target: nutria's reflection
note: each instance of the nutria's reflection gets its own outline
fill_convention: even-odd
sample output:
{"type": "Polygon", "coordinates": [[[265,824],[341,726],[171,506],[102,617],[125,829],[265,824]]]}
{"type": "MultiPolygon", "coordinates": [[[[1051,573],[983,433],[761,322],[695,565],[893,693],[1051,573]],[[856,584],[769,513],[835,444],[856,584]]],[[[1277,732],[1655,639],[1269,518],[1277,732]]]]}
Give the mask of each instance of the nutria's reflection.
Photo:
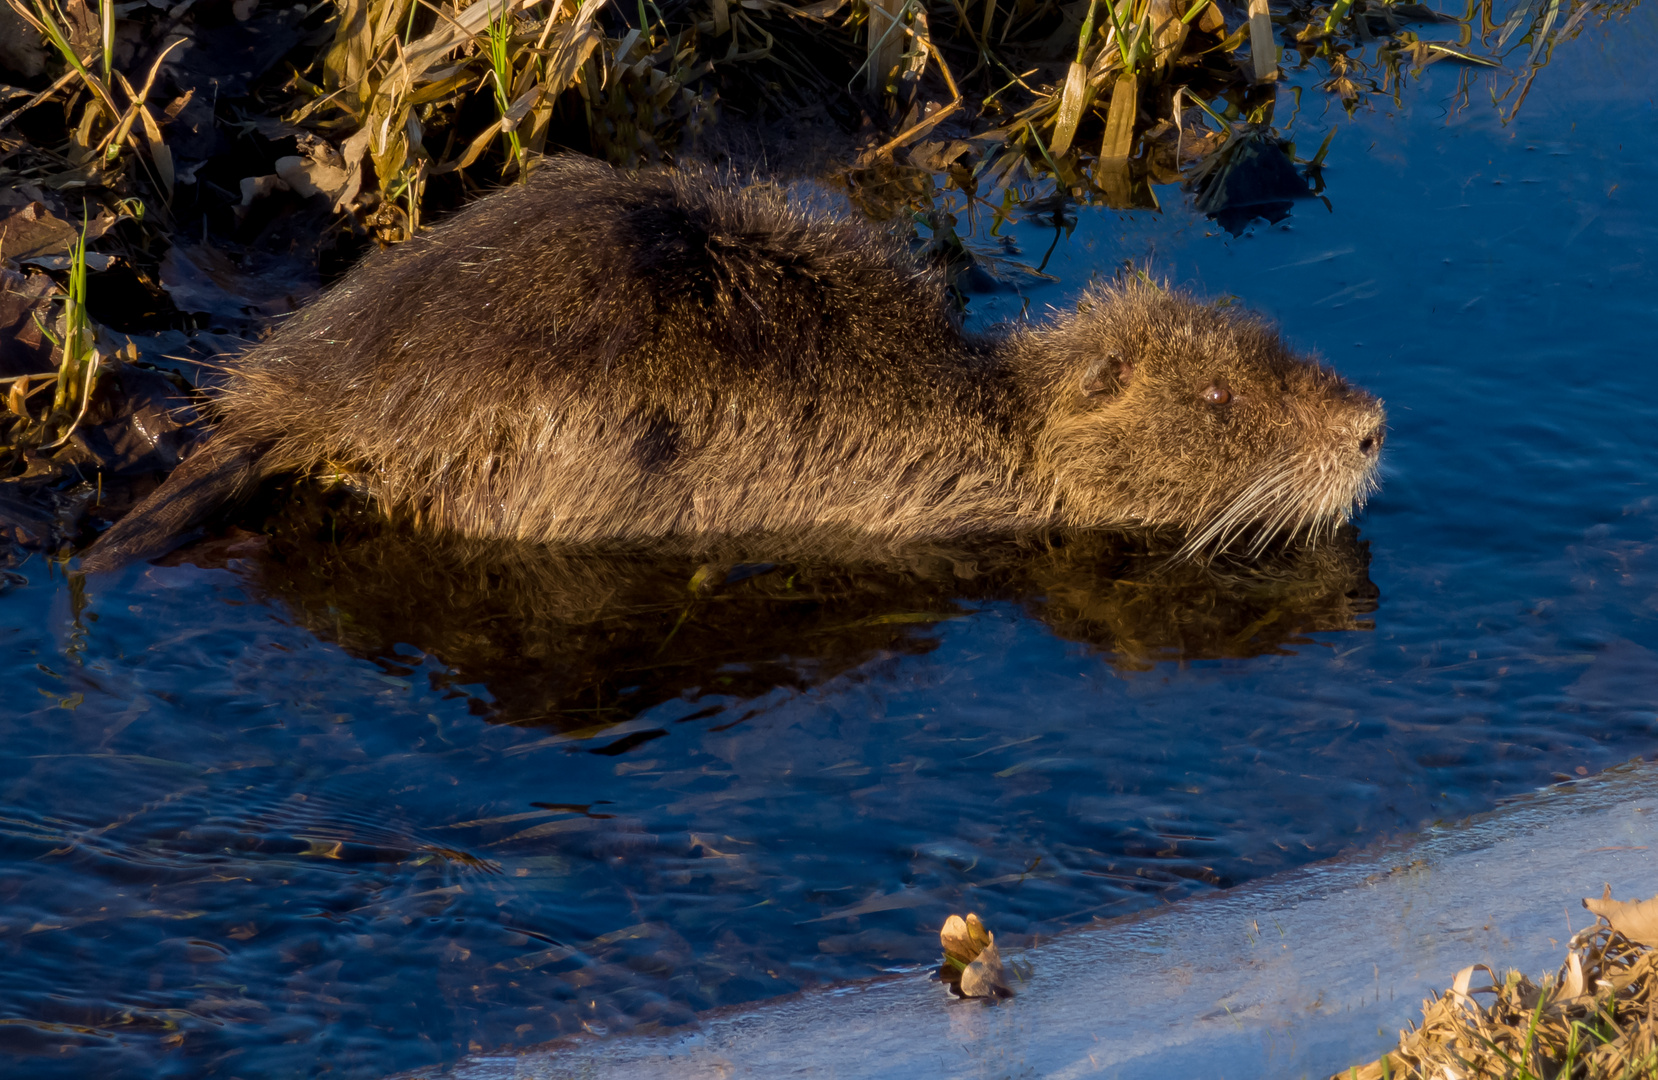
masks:
{"type": "Polygon", "coordinates": [[[1113,533],[1054,534],[1042,540],[808,552],[757,543],[691,555],[672,550],[591,546],[555,548],[496,541],[443,541],[391,526],[335,500],[295,497],[265,524],[266,536],[214,540],[177,553],[176,560],[232,567],[255,593],[277,601],[317,635],[363,657],[396,667],[412,646],[449,667],[451,685],[485,687],[476,709],[493,720],[570,730],[624,720],[671,699],[744,700],[781,688],[805,689],[885,656],[926,653],[937,645],[936,626],[987,602],[1017,603],[1060,636],[1107,652],[1120,668],[1144,668],[1157,661],[1258,655],[1283,651],[1312,632],[1368,629],[1379,592],[1368,578],[1369,551],[1350,525],[1314,547],[1282,547],[1251,562],[1171,562],[1177,542],[1113,533]]]}

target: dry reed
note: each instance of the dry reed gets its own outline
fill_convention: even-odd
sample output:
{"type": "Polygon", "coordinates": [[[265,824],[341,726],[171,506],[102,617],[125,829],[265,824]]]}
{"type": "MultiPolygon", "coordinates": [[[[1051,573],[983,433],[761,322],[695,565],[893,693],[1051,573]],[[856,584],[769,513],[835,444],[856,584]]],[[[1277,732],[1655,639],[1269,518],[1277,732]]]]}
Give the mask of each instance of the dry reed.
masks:
{"type": "Polygon", "coordinates": [[[1658,950],[1637,941],[1602,921],[1576,934],[1568,944],[1568,956],[1557,975],[1536,982],[1515,970],[1500,977],[1484,964],[1462,970],[1449,990],[1424,1002],[1422,1022],[1401,1033],[1398,1047],[1373,1063],[1338,1074],[1331,1080],[1648,1080],[1658,1075],[1658,950]],[[1474,986],[1475,975],[1483,973],[1490,985],[1474,986]]]}

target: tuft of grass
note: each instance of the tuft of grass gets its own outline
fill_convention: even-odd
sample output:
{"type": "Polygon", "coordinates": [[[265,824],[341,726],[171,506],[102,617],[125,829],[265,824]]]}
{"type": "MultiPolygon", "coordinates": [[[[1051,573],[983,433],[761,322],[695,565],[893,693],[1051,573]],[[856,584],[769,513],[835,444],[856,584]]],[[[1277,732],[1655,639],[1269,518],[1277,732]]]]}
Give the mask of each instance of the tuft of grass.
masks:
{"type": "Polygon", "coordinates": [[[1422,1023],[1400,1033],[1398,1046],[1371,1064],[1342,1071],[1332,1080],[1440,1080],[1448,1075],[1466,1080],[1647,1080],[1658,1075],[1658,951],[1632,940],[1603,922],[1575,934],[1559,974],[1536,982],[1513,970],[1500,979],[1483,965],[1463,970],[1448,993],[1424,1001],[1422,1023]],[[1472,975],[1482,971],[1491,978],[1490,986],[1472,986],[1472,975]]]}
{"type": "MultiPolygon", "coordinates": [[[[92,397],[101,365],[93,325],[87,313],[86,229],[84,224],[70,251],[68,277],[57,333],[37,321],[40,331],[59,351],[59,362],[51,411],[36,427],[42,451],[54,450],[65,444],[84,418],[92,397]],[[47,443],[54,429],[59,433],[57,438],[47,443]]],[[[14,385],[12,410],[26,420],[32,420],[24,403],[28,394],[28,377],[14,385]]]]}
{"type": "MultiPolygon", "coordinates": [[[[487,30],[487,51],[495,103],[501,118],[502,137],[507,146],[510,163],[518,168],[521,176],[524,172],[524,150],[518,135],[516,121],[511,118],[511,89],[515,82],[516,66],[513,45],[514,23],[511,4],[502,4],[499,15],[489,22],[487,30]]],[[[643,2],[640,6],[641,25],[643,23],[643,2]]]]}

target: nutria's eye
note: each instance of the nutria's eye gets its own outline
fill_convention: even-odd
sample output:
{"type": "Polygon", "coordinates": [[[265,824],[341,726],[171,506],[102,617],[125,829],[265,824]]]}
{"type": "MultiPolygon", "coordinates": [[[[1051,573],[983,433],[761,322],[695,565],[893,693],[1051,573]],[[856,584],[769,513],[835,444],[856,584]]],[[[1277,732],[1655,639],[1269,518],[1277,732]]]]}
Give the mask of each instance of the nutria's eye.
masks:
{"type": "Polygon", "coordinates": [[[1207,387],[1201,395],[1205,401],[1215,405],[1224,405],[1232,401],[1232,394],[1224,384],[1214,383],[1207,387]]]}

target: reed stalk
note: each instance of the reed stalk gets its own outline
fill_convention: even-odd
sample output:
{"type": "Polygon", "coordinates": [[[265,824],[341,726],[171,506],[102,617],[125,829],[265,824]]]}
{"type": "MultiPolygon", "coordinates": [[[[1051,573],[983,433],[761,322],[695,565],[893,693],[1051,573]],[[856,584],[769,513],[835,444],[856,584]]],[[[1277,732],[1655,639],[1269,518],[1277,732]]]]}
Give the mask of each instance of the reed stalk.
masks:
{"type": "MultiPolygon", "coordinates": [[[[503,138],[510,162],[518,168],[521,176],[524,172],[524,151],[518,134],[516,122],[511,119],[512,101],[509,89],[514,85],[515,57],[513,47],[514,25],[511,3],[502,3],[498,16],[488,23],[487,46],[493,84],[493,95],[503,126],[503,138]]],[[[640,17],[643,24],[644,8],[640,0],[640,17]]]]}

